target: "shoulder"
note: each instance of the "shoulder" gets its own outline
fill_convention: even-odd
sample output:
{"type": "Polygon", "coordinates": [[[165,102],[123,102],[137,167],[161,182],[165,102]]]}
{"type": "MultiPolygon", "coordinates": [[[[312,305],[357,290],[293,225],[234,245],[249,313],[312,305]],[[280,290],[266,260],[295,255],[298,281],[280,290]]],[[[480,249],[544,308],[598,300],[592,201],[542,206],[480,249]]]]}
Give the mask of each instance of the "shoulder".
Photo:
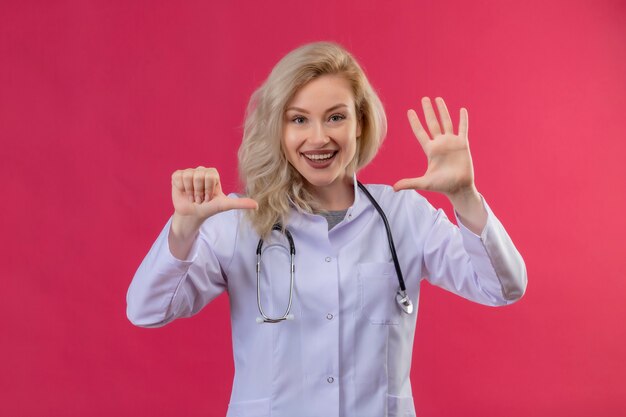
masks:
{"type": "MultiPolygon", "coordinates": [[[[437,216],[437,211],[426,198],[414,190],[405,190],[395,191],[392,186],[381,184],[367,184],[365,186],[382,209],[390,220],[399,224],[418,224],[426,228],[428,224],[432,224],[433,220],[437,216]]],[[[363,192],[360,198],[367,199],[363,192]]]]}
{"type": "MultiPolygon", "coordinates": [[[[390,185],[374,184],[369,184],[365,186],[382,209],[396,234],[401,235],[408,233],[415,238],[419,235],[427,232],[432,226],[438,215],[438,210],[435,209],[426,198],[414,190],[405,190],[395,191],[390,185]]],[[[365,195],[361,195],[361,198],[368,200],[365,195]]]]}
{"type": "Polygon", "coordinates": [[[395,191],[392,186],[384,184],[364,184],[366,188],[370,193],[383,208],[387,207],[391,208],[408,207],[421,207],[425,209],[431,206],[424,196],[413,190],[405,190],[395,191]]]}

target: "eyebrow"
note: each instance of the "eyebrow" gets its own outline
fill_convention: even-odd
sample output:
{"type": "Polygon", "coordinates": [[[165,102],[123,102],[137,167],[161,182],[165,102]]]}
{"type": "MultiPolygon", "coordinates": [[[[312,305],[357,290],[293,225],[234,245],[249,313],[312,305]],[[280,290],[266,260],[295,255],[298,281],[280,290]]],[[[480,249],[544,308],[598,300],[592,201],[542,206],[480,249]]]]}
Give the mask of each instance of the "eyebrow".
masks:
{"type": "MultiPolygon", "coordinates": [[[[326,110],[325,113],[335,110],[341,107],[348,107],[347,105],[342,103],[343,104],[338,104],[326,110]]],[[[307,113],[310,113],[306,110],[296,107],[290,107],[286,109],[286,111],[293,110],[303,113],[309,114],[307,113]]]]}

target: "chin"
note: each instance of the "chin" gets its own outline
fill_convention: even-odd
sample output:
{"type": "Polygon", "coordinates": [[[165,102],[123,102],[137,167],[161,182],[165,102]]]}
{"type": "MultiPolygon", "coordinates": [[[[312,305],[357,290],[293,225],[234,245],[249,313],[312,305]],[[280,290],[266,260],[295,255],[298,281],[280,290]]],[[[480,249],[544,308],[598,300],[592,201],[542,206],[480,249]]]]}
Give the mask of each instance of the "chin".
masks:
{"type": "Polygon", "coordinates": [[[309,185],[315,187],[326,187],[337,183],[341,180],[341,175],[337,174],[332,176],[328,175],[320,176],[311,175],[307,176],[302,176],[309,185]]]}

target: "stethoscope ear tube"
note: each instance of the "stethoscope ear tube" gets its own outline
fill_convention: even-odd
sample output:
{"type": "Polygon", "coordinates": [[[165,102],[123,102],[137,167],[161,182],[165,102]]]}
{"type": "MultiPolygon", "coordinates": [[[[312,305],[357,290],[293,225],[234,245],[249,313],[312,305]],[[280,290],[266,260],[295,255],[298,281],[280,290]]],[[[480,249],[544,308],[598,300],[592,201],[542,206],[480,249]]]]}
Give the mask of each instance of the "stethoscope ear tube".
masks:
{"type": "Polygon", "coordinates": [[[259,317],[256,318],[256,322],[259,324],[266,323],[277,323],[284,320],[294,320],[294,315],[289,313],[286,317],[282,318],[275,319],[259,317]]]}
{"type": "MultiPolygon", "coordinates": [[[[257,323],[277,323],[284,320],[294,320],[294,315],[290,313],[293,296],[295,269],[295,247],[292,236],[288,229],[284,228],[285,234],[289,242],[290,248],[290,288],[288,305],[283,315],[277,318],[273,318],[266,315],[263,310],[261,300],[260,280],[261,262],[261,256],[263,243],[263,239],[260,239],[258,244],[256,253],[257,259],[256,269],[257,281],[257,302],[259,311],[262,317],[257,317],[257,323]]],[[[283,226],[277,223],[272,228],[272,229],[283,233],[283,226]]]]}

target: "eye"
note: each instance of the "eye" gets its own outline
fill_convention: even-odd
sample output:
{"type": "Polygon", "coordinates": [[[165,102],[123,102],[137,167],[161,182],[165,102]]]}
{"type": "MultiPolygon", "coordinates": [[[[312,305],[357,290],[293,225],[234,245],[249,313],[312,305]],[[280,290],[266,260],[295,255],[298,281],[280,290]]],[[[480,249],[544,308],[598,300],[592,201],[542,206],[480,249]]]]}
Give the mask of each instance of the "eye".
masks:
{"type": "Polygon", "coordinates": [[[297,124],[303,124],[306,119],[304,117],[300,116],[296,116],[291,119],[292,121],[293,122],[297,124]]]}
{"type": "Polygon", "coordinates": [[[337,121],[337,122],[342,120],[345,119],[345,116],[341,114],[335,114],[330,117],[331,122],[332,121],[337,121]]]}

